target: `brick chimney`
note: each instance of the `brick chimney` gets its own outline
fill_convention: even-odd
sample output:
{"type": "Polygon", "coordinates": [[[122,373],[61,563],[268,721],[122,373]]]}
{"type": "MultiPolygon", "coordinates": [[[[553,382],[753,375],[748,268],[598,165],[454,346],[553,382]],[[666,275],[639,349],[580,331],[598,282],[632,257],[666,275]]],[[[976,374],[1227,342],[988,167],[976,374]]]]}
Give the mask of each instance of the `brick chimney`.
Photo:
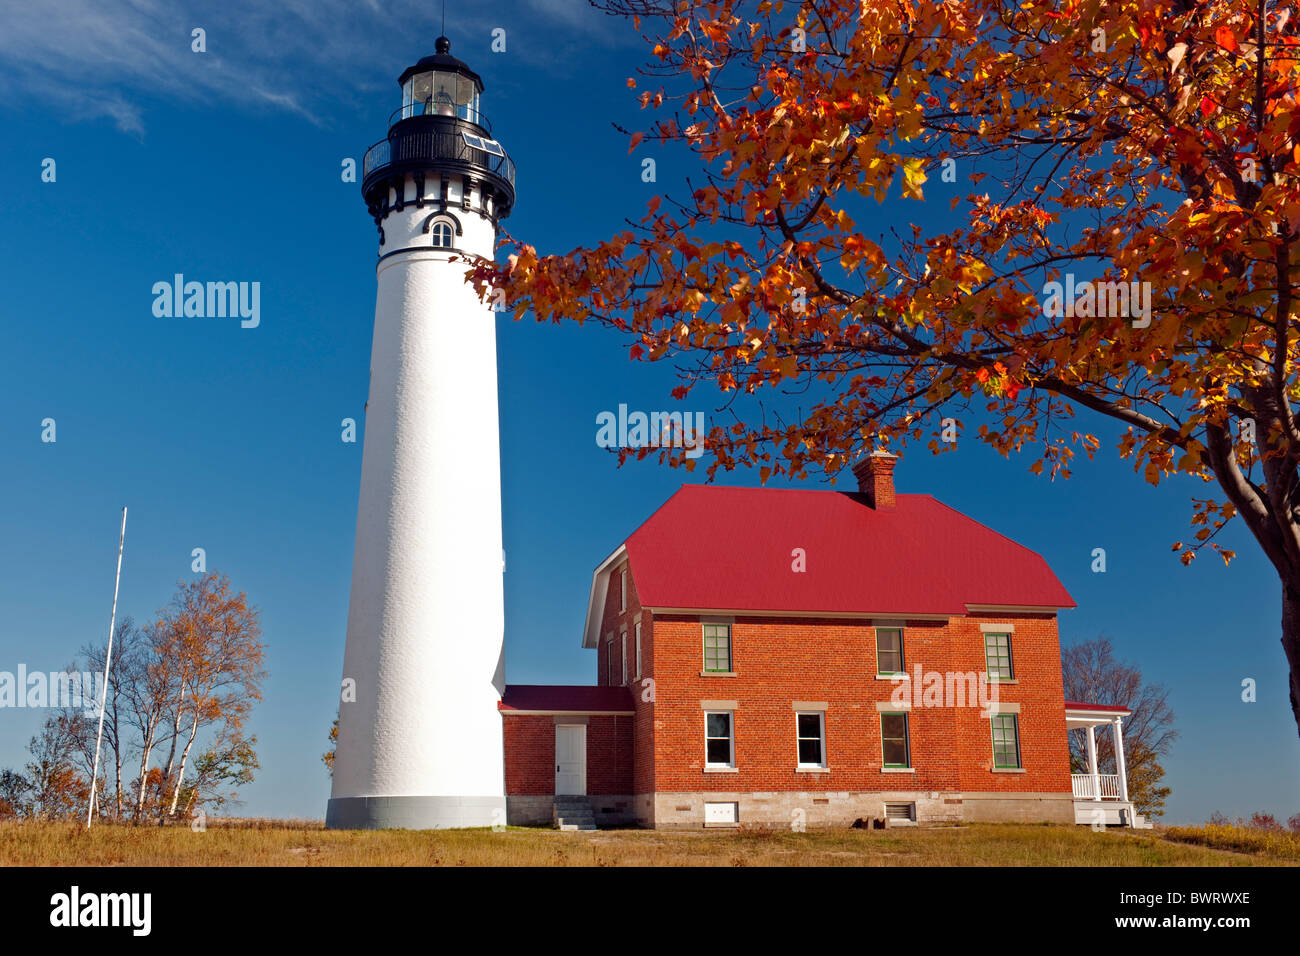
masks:
{"type": "Polygon", "coordinates": [[[893,476],[893,470],[898,457],[883,450],[878,450],[853,465],[853,472],[858,481],[858,491],[868,499],[870,506],[877,510],[892,510],[895,506],[895,494],[893,476]]]}

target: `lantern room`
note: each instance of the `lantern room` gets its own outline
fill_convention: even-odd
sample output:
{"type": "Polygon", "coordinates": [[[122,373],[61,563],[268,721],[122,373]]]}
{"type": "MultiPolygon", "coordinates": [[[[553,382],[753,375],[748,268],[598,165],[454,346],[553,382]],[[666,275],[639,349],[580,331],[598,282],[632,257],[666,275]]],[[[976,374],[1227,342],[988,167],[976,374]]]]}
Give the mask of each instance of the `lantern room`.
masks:
{"type": "Polygon", "coordinates": [[[435,115],[458,118],[482,126],[479,104],[483,85],[480,77],[463,62],[450,54],[450,41],[444,35],[436,40],[434,55],[425,57],[404,72],[400,79],[402,90],[402,106],[399,117],[405,119],[416,116],[435,115]]]}

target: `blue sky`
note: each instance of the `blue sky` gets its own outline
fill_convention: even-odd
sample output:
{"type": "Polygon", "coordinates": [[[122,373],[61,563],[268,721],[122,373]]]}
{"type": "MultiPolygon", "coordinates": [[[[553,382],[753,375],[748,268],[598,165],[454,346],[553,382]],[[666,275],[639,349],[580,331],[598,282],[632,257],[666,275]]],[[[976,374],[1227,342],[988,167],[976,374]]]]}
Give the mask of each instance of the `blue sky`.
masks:
{"type": "MultiPolygon", "coordinates": [[[[131,507],[119,612],[147,618],[166,602],[197,547],[261,608],[270,676],[252,722],[262,767],[240,813],[319,818],[329,793],[320,756],[337,706],[362,445],[340,442],[340,419],[363,416],[373,313],[376,234],[354,183],[341,182],[340,163],[383,137],[402,69],[432,51],[439,28],[436,4],[301,2],[275,4],[94,3],[87,0],[0,11],[0,174],[7,185],[0,218],[4,468],[0,468],[0,670],[60,668],[106,631],[121,505],[131,507]],[[155,318],[151,286],[180,272],[193,279],[261,282],[261,326],[241,330],[238,320],[155,318]],[[206,29],[208,53],[190,52],[193,28],[206,29]],[[58,442],[42,444],[40,422],[55,418],[58,442]],[[57,161],[57,181],[40,181],[44,158],[57,161]]],[[[1103,452],[1057,483],[1028,474],[1029,458],[1005,460],[972,441],[937,459],[918,447],[897,466],[899,491],[929,493],[1044,555],[1080,606],[1060,617],[1063,643],[1107,634],[1119,654],[1168,687],[1181,737],[1166,762],[1170,821],[1198,821],[1213,811],[1300,813],[1300,747],[1287,705],[1276,576],[1240,525],[1220,537],[1240,554],[1230,569],[1210,554],[1184,569],[1169,548],[1187,535],[1188,498],[1207,489],[1185,478],[1151,489],[1113,454],[1114,430],[1098,421],[1103,452]],[[1241,702],[1241,680],[1258,681],[1258,703],[1241,702]],[[1095,547],[1107,549],[1107,573],[1089,570],[1095,547]]],[[[595,659],[579,645],[591,569],[688,476],[648,461],[622,467],[594,442],[600,410],[670,408],[673,369],[628,362],[624,343],[601,330],[498,320],[509,682],[584,683],[594,680],[595,659]]],[[[635,126],[639,113],[625,81],[645,54],[629,24],[594,13],[578,0],[449,4],[452,48],[485,78],[484,109],[518,166],[518,202],[506,228],[548,253],[598,241],[639,215],[655,190],[679,190],[690,167],[664,156],[657,185],[641,183],[639,161],[610,123],[635,126]],[[506,53],[490,53],[492,29],[506,29],[506,53]]],[[[0,709],[0,766],[20,765],[41,713],[0,709]]],[[[740,472],[721,480],[757,485],[757,474],[740,472]]]]}

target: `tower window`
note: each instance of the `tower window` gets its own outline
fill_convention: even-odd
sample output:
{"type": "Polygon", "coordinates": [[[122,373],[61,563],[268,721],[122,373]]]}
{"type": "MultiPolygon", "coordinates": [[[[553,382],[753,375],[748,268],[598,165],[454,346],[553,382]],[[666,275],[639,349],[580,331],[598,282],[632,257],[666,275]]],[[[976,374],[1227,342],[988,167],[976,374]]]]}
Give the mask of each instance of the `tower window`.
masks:
{"type": "Polygon", "coordinates": [[[432,224],[431,230],[432,243],[435,248],[454,248],[453,240],[454,234],[452,226],[447,221],[439,221],[432,224]]]}

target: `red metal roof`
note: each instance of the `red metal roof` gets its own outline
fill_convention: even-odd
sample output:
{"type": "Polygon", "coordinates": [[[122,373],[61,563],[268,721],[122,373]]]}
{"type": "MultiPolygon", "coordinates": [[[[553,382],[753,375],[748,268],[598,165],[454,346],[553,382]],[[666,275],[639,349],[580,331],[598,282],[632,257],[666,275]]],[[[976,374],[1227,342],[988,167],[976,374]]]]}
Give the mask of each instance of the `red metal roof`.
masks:
{"type": "Polygon", "coordinates": [[[927,495],[898,494],[894,510],[874,510],[862,495],[822,490],[741,488],[686,484],[628,538],[626,545],[640,602],[646,607],[794,612],[963,615],[970,605],[1065,608],[1076,605],[1042,557],[927,495]],[[792,552],[799,547],[806,554],[806,572],[792,572],[792,552]]]}
{"type": "Polygon", "coordinates": [[[1130,713],[1129,708],[1121,706],[1105,705],[1076,701],[1066,700],[1064,704],[1066,711],[1112,712],[1125,714],[1130,713]]]}
{"type": "Polygon", "coordinates": [[[507,685],[498,709],[505,711],[575,712],[590,713],[613,712],[629,712],[635,709],[628,688],[620,686],[532,685],[507,685]]]}

